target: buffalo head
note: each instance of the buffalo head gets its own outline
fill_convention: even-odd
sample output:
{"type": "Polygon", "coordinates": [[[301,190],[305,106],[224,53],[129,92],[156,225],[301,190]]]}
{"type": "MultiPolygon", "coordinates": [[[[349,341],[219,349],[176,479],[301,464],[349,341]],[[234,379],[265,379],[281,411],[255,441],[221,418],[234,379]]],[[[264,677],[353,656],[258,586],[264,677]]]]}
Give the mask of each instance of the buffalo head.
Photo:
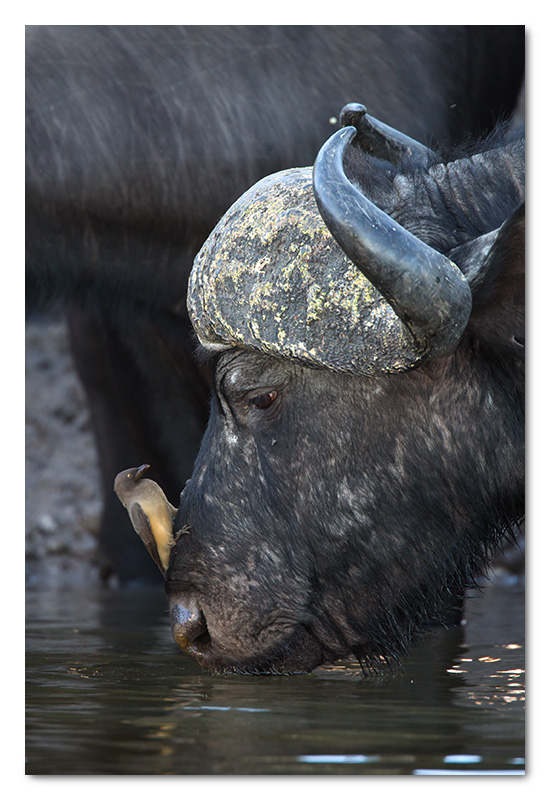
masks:
{"type": "Polygon", "coordinates": [[[204,355],[216,369],[210,420],[191,479],[182,494],[174,528],[190,531],[174,543],[165,577],[174,639],[204,666],[221,671],[299,672],[353,653],[365,667],[400,656],[422,628],[450,612],[484,565],[491,546],[523,513],[523,140],[517,136],[490,140],[472,154],[443,158],[369,117],[360,106],[343,111],[343,126],[320,150],[314,169],[295,169],[267,177],[242,196],[221,220],[197,257],[189,287],[189,310],[204,355]]]}

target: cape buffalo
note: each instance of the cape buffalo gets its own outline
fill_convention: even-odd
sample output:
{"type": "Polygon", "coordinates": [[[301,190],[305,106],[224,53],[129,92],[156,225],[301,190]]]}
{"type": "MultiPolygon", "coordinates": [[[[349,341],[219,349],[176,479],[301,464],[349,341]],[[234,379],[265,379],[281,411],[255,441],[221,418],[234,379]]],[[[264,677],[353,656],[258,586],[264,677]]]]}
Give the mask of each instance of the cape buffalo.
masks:
{"type": "Polygon", "coordinates": [[[341,129],[324,144],[313,167],[287,170],[260,180],[227,211],[198,254],[190,280],[188,306],[204,357],[216,368],[210,419],[192,476],[183,493],[173,529],[187,534],[175,538],[165,578],[175,641],[206,667],[218,671],[299,672],[353,654],[366,669],[400,657],[422,628],[447,614],[482,569],[491,547],[523,516],[524,503],[524,132],[495,133],[470,153],[444,157],[370,117],[360,105],[344,108],[341,129]]]}
{"type": "Polygon", "coordinates": [[[496,119],[512,114],[524,76],[524,28],[515,26],[27,26],[27,285],[30,308],[57,295],[68,303],[73,352],[90,402],[102,469],[105,512],[100,542],[106,557],[105,575],[114,571],[122,581],[158,579],[157,570],[133,532],[125,511],[112,492],[113,476],[128,466],[147,462],[173,504],[190,474],[207,420],[210,368],[193,360],[194,341],[186,310],[186,286],[194,256],[222,214],[253,183],[276,170],[309,164],[332,131],[339,109],[355,96],[368,102],[369,112],[422,142],[446,143],[491,129],[496,119]]]}

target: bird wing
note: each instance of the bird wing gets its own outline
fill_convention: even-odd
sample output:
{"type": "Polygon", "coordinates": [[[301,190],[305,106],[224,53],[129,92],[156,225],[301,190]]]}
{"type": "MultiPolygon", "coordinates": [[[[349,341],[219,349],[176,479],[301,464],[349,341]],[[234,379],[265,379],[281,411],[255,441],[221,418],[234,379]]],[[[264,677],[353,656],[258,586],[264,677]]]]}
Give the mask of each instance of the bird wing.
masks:
{"type": "Polygon", "coordinates": [[[139,502],[133,501],[128,510],[131,522],[136,532],[143,542],[147,550],[163,574],[165,571],[160,558],[155,537],[152,530],[148,516],[143,510],[139,502]]]}

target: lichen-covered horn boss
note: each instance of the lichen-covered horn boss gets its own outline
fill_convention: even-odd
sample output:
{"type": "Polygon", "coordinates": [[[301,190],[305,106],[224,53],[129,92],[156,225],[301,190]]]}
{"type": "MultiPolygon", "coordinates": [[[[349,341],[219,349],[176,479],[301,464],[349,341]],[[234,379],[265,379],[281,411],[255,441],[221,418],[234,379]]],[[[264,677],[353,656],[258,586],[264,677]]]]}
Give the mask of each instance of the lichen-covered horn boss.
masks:
{"type": "Polygon", "coordinates": [[[471,307],[471,293],[467,282],[456,264],[408,232],[366,198],[346,177],[343,167],[344,152],[357,132],[353,126],[337,132],[321,149],[312,174],[310,169],[293,169],[265,178],[239,199],[226,214],[197,257],[189,285],[188,306],[196,332],[205,347],[235,345],[248,346],[264,352],[299,358],[307,363],[356,374],[403,371],[418,365],[427,358],[449,351],[459,339],[468,320],[471,307]]]}

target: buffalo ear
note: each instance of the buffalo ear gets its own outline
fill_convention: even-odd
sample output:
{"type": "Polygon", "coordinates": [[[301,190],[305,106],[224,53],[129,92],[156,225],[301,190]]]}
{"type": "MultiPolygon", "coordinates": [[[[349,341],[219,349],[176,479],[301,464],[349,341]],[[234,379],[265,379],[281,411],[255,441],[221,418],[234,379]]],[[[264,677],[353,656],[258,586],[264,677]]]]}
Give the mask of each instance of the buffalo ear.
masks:
{"type": "Polygon", "coordinates": [[[523,203],[508,218],[499,229],[455,250],[450,256],[464,272],[470,285],[473,299],[472,312],[466,331],[470,336],[497,347],[509,347],[518,352],[524,349],[525,323],[525,209],[523,203]]]}

